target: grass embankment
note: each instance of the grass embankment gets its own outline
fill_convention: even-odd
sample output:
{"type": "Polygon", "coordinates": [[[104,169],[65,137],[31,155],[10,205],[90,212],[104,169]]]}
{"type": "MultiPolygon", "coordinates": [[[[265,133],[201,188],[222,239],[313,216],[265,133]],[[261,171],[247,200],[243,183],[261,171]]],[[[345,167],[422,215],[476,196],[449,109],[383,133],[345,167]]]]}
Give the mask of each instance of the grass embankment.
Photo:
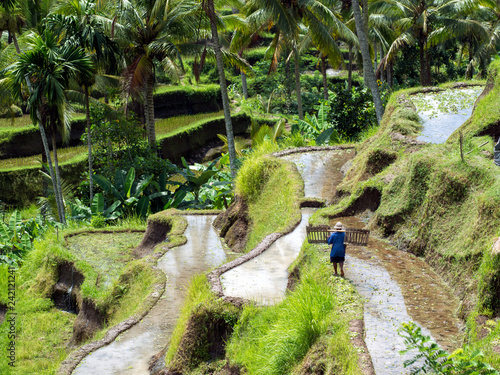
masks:
{"type": "Polygon", "coordinates": [[[294,164],[283,160],[268,157],[265,153],[277,151],[277,147],[271,148],[265,146],[252,154],[246,159],[239,172],[236,181],[236,193],[248,202],[249,210],[249,215],[251,222],[250,232],[245,251],[250,251],[269,234],[288,230],[301,219],[299,199],[304,196],[303,182],[294,164]]]}
{"type": "MultiPolygon", "coordinates": [[[[143,234],[130,232],[139,229],[145,229],[144,223],[134,220],[129,220],[116,227],[99,230],[84,228],[61,231],[58,235],[51,233],[35,244],[34,250],[29,254],[16,276],[16,303],[15,312],[17,317],[16,334],[16,366],[10,369],[3,355],[0,364],[0,373],[25,374],[53,374],[62,362],[72,350],[68,345],[71,339],[76,315],[58,310],[51,298],[55,285],[59,278],[60,265],[67,263],[73,264],[76,270],[85,278],[79,289],[79,300],[91,301],[105,319],[105,324],[88,342],[103,337],[106,329],[134,314],[139,314],[153,285],[165,281],[162,273],[152,271],[150,262],[145,259],[134,260],[130,252],[138,245],[143,234]]],[[[3,324],[0,328],[0,344],[3,353],[8,343],[7,325],[3,324]]],[[[0,295],[0,303],[7,303],[6,289],[1,283],[2,291],[0,295]]],[[[171,222],[174,235],[177,227],[182,226],[182,219],[171,222]]],[[[2,282],[6,268],[2,267],[2,282]]],[[[174,243],[177,236],[171,236],[174,243]]]]}
{"type": "Polygon", "coordinates": [[[30,115],[24,115],[20,117],[10,118],[1,118],[0,121],[0,131],[17,130],[20,128],[26,127],[33,126],[31,120],[30,115]]]}
{"type": "Polygon", "coordinates": [[[459,132],[462,132],[465,139],[481,135],[488,135],[498,137],[500,134],[495,125],[498,124],[499,118],[498,109],[500,105],[500,60],[494,60],[490,65],[488,69],[488,80],[484,91],[480,96],[475,109],[471,117],[458,129],[450,136],[446,143],[456,144],[459,139],[459,132]]]}
{"type": "MultiPolygon", "coordinates": [[[[175,134],[184,130],[194,123],[203,122],[223,115],[222,111],[198,114],[194,115],[187,115],[177,116],[169,118],[156,120],[156,134],[160,139],[170,135],[175,134]]],[[[0,171],[8,171],[25,168],[40,167],[39,161],[42,159],[42,155],[38,154],[29,157],[0,160],[0,171]]],[[[72,163],[86,158],[87,154],[87,146],[80,146],[62,148],[58,149],[58,159],[60,164],[68,163],[72,163]]],[[[51,151],[51,157],[53,161],[53,154],[51,151]]]]}
{"type": "MultiPolygon", "coordinates": [[[[312,363],[318,369],[340,374],[359,374],[357,351],[351,343],[348,325],[349,320],[361,317],[362,305],[352,285],[340,278],[334,278],[325,253],[318,250],[318,246],[305,244],[295,265],[300,266],[302,276],[295,290],[281,304],[266,307],[244,306],[242,310],[216,299],[204,278],[198,278],[193,281],[180,319],[177,324],[166,357],[167,367],[184,374],[206,373],[211,370],[229,374],[230,368],[239,367],[250,374],[269,374],[300,373],[301,366],[307,367],[312,363]],[[193,332],[198,322],[202,322],[208,315],[217,320],[219,316],[223,316],[228,326],[225,332],[229,335],[235,330],[228,340],[225,355],[209,356],[205,349],[211,345],[204,336],[200,339],[204,344],[193,344],[193,332]]],[[[303,196],[303,185],[297,170],[288,162],[266,156],[268,152],[276,151],[276,146],[267,144],[246,159],[240,170],[236,183],[236,192],[248,202],[252,224],[247,247],[249,251],[268,234],[288,230],[300,219],[299,198],[303,196]]]]}
{"type": "MultiPolygon", "coordinates": [[[[488,127],[499,122],[498,109],[498,89],[500,82],[497,74],[491,74],[495,84],[478,104],[473,116],[461,129],[465,135],[464,148],[464,162],[461,158],[459,145],[455,134],[443,145],[417,145],[403,134],[413,135],[418,128],[417,115],[411,108],[405,91],[393,94],[386,110],[381,128],[375,136],[363,143],[351,169],[340,188],[345,195],[337,205],[317,212],[314,218],[315,223],[324,223],[346,212],[358,213],[364,210],[361,197],[374,200],[375,209],[369,224],[373,229],[379,229],[393,240],[398,247],[424,257],[450,284],[463,302],[459,313],[468,323],[468,344],[485,352],[487,361],[500,370],[500,328],[496,319],[500,316],[500,255],[491,249],[500,231],[500,170],[493,164],[492,156],[493,140],[489,137],[476,135],[488,133],[488,127]],[[384,154],[385,162],[373,156],[384,154]],[[486,141],[486,146],[478,147],[486,141]]],[[[500,63],[496,62],[491,67],[498,71],[500,63]]]]}
{"type": "MultiPolygon", "coordinates": [[[[0,171],[11,171],[28,168],[41,168],[42,153],[28,157],[5,159],[0,160],[0,171]]],[[[58,160],[59,164],[71,164],[85,159],[88,151],[86,146],[77,146],[73,147],[61,148],[57,150],[58,160]]],[[[51,160],[54,161],[54,156],[51,150],[51,160]]]]}
{"type": "Polygon", "coordinates": [[[332,271],[325,252],[326,246],[313,245],[305,243],[295,265],[300,266],[301,278],[294,291],[288,294],[287,298],[278,305],[267,307],[246,306],[227,347],[227,358],[232,363],[238,364],[247,370],[249,374],[291,374],[308,373],[343,374],[357,374],[361,372],[358,366],[358,354],[350,341],[349,320],[362,318],[362,305],[359,296],[352,285],[344,279],[332,276],[332,271]]]}
{"type": "Polygon", "coordinates": [[[301,279],[294,291],[289,293],[284,301],[275,306],[259,307],[247,304],[241,310],[215,297],[211,292],[205,276],[201,275],[194,278],[190,286],[181,315],[172,336],[166,358],[167,368],[186,374],[212,373],[230,367],[239,367],[249,374],[296,374],[311,370],[332,374],[359,374],[358,352],[350,340],[352,334],[349,330],[349,322],[353,319],[362,319],[362,305],[359,296],[352,285],[344,279],[332,276],[331,266],[327,262],[327,254],[321,250],[321,246],[305,244],[295,265],[301,268],[301,279]],[[209,350],[220,337],[210,336],[217,320],[222,317],[229,327],[225,329],[231,333],[226,345],[226,354],[215,358],[209,350]],[[200,334],[200,327],[204,328],[200,334]]]}
{"type": "Polygon", "coordinates": [[[225,115],[221,109],[221,111],[210,113],[203,113],[192,115],[186,115],[178,116],[162,119],[157,119],[155,124],[156,132],[157,136],[167,135],[170,133],[188,126],[198,121],[207,120],[225,115]]]}

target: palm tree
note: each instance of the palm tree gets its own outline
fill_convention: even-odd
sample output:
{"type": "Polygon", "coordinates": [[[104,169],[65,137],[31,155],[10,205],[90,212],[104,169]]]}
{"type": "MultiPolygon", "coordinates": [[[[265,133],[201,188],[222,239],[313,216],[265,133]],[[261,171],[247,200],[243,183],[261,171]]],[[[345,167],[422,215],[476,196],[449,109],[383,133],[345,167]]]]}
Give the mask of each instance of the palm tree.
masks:
{"type": "Polygon", "coordinates": [[[429,37],[429,45],[433,46],[450,41],[458,41],[461,48],[460,59],[464,50],[468,50],[468,58],[469,62],[467,67],[466,78],[472,78],[474,71],[474,64],[478,64],[484,68],[488,65],[492,55],[496,54],[498,44],[500,37],[500,5],[496,1],[484,0],[477,0],[473,1],[463,0],[449,1],[446,6],[442,7],[440,10],[442,17],[440,27],[433,31],[429,37]]]}
{"type": "Polygon", "coordinates": [[[44,129],[49,127],[51,131],[54,160],[53,167],[47,144],[45,148],[51,176],[53,180],[55,194],[58,210],[59,221],[65,223],[64,205],[62,195],[57,155],[56,136],[57,128],[64,133],[69,128],[69,106],[65,94],[65,89],[69,86],[70,79],[75,78],[76,74],[84,76],[91,76],[93,72],[93,65],[90,58],[81,47],[68,44],[59,45],[56,37],[50,31],[46,30],[42,35],[34,35],[30,44],[31,49],[20,55],[18,61],[9,68],[13,84],[13,92],[18,97],[22,97],[22,87],[27,80],[31,87],[28,102],[30,109],[30,115],[33,123],[38,124],[42,134],[45,134],[44,129]]]}
{"type": "MultiPolygon", "coordinates": [[[[365,19],[362,17],[358,0],[352,0],[352,8],[354,16],[358,38],[363,61],[363,69],[365,80],[365,84],[367,85],[371,92],[375,107],[377,120],[380,125],[383,116],[384,108],[381,99],[371,60],[367,36],[365,19]]],[[[365,14],[369,11],[366,7],[363,10],[365,14]]]]}
{"type": "MultiPolygon", "coordinates": [[[[49,15],[47,22],[48,27],[52,30],[58,30],[60,34],[64,36],[63,40],[67,43],[77,46],[82,46],[91,56],[94,63],[94,67],[103,66],[117,67],[116,57],[118,53],[117,46],[106,33],[106,29],[111,26],[112,21],[105,16],[100,5],[94,1],[86,0],[69,0],[57,6],[56,13],[49,15]]],[[[90,110],[90,100],[89,87],[95,83],[97,69],[95,69],[93,76],[84,76],[77,74],[76,79],[83,92],[86,117],[86,125],[88,154],[89,188],[90,202],[92,202],[93,196],[93,167],[90,110]]]]}
{"type": "Polygon", "coordinates": [[[190,36],[194,35],[193,3],[182,0],[175,1],[163,0],[154,0],[148,1],[136,0],[131,2],[122,1],[118,14],[118,19],[121,25],[118,25],[119,40],[123,43],[124,54],[128,64],[123,75],[125,90],[129,94],[144,98],[145,123],[147,131],[148,141],[151,148],[156,149],[156,141],[154,111],[153,94],[155,79],[155,61],[159,62],[165,71],[173,76],[178,77],[180,68],[177,62],[181,56],[177,44],[187,40],[190,36]]]}
{"type": "Polygon", "coordinates": [[[233,181],[236,179],[236,153],[234,141],[234,135],[230,111],[229,99],[227,91],[227,86],[224,69],[224,65],[221,47],[220,45],[217,27],[217,19],[213,0],[203,0],[202,5],[203,9],[210,20],[210,24],[212,35],[212,41],[214,48],[218,70],[223,106],[229,155],[230,159],[230,168],[233,181]]]}
{"type": "Polygon", "coordinates": [[[393,19],[393,24],[399,35],[392,43],[387,53],[387,61],[393,61],[397,53],[405,46],[418,45],[420,66],[420,82],[422,86],[429,86],[431,83],[431,76],[429,52],[429,38],[432,33],[444,20],[443,14],[442,10],[449,6],[450,0],[439,1],[435,0],[376,0],[372,5],[371,9],[377,12],[387,15],[393,19]]]}
{"type": "Polygon", "coordinates": [[[255,11],[254,17],[261,20],[264,24],[276,27],[276,33],[271,47],[274,51],[271,66],[271,70],[275,69],[278,62],[280,51],[284,45],[290,46],[295,65],[295,80],[299,118],[303,119],[304,115],[302,108],[299,65],[299,37],[302,24],[309,29],[311,42],[323,51],[335,49],[336,44],[332,32],[340,39],[353,41],[357,38],[341,21],[338,14],[333,12],[330,7],[333,2],[325,0],[249,0],[247,6],[255,11]]]}

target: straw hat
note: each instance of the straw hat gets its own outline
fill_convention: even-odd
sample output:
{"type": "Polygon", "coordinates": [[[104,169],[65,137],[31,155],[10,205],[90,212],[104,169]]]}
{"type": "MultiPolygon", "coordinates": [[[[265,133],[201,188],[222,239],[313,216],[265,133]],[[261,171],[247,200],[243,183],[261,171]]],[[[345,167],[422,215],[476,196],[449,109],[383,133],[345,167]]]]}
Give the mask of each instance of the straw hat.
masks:
{"type": "Polygon", "coordinates": [[[334,227],[333,229],[338,232],[345,232],[344,227],[343,229],[343,224],[341,222],[337,222],[334,227]]]}

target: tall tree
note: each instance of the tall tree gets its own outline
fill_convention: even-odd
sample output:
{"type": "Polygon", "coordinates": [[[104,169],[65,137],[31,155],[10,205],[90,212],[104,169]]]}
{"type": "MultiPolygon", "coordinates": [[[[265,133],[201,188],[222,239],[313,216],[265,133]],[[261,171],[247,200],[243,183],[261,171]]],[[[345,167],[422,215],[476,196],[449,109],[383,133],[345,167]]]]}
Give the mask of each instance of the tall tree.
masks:
{"type": "Polygon", "coordinates": [[[83,92],[86,117],[87,146],[88,150],[89,190],[89,198],[91,203],[93,196],[93,169],[91,128],[90,111],[90,97],[89,88],[94,84],[98,66],[116,66],[117,62],[115,58],[118,53],[117,46],[111,39],[106,30],[111,28],[112,21],[105,16],[103,11],[98,2],[89,0],[69,0],[60,4],[57,8],[55,13],[50,15],[46,21],[51,30],[57,30],[64,38],[64,42],[77,46],[82,46],[93,59],[95,70],[93,76],[84,76],[77,74],[76,79],[83,92]]]}
{"type": "Polygon", "coordinates": [[[131,2],[122,1],[119,8],[118,17],[120,25],[118,26],[119,38],[123,47],[125,57],[128,65],[123,75],[126,93],[144,98],[144,105],[145,121],[148,140],[150,147],[156,149],[156,140],[154,110],[153,93],[155,81],[155,62],[159,63],[167,73],[174,77],[178,76],[180,68],[178,62],[181,54],[176,46],[194,35],[195,26],[193,14],[194,6],[192,2],[181,0],[136,0],[131,2]]]}
{"type": "Polygon", "coordinates": [[[439,0],[375,0],[371,6],[374,11],[387,15],[393,20],[393,26],[398,31],[398,36],[392,43],[387,53],[387,61],[393,61],[396,55],[403,47],[408,46],[417,45],[419,51],[420,73],[420,82],[422,86],[427,86],[431,85],[431,76],[429,50],[429,38],[431,34],[442,21],[443,19],[441,10],[449,4],[451,0],[437,1],[439,0]]]}
{"type": "Polygon", "coordinates": [[[65,224],[64,202],[61,191],[61,183],[57,157],[56,130],[58,129],[64,133],[69,127],[69,105],[65,93],[71,79],[75,78],[76,74],[84,76],[91,76],[93,72],[93,66],[90,58],[81,47],[74,46],[67,44],[59,46],[57,38],[47,29],[42,35],[34,35],[30,44],[31,49],[20,55],[18,61],[9,68],[13,84],[13,93],[20,98],[22,87],[27,80],[31,86],[28,101],[31,118],[34,124],[39,124],[41,131],[48,127],[51,131],[54,160],[54,167],[52,164],[49,152],[47,156],[52,177],[55,182],[55,191],[59,220],[65,224]]]}
{"type": "Polygon", "coordinates": [[[232,179],[235,180],[236,174],[236,154],[234,142],[234,135],[230,111],[229,99],[227,91],[227,85],[225,75],[224,66],[217,28],[217,19],[213,0],[203,0],[203,8],[210,21],[212,36],[212,42],[214,46],[219,77],[222,99],[228,145],[228,149],[230,160],[230,166],[232,179]]]}
{"type": "MultiPolygon", "coordinates": [[[[363,69],[365,80],[365,84],[367,85],[371,92],[375,107],[377,120],[380,125],[383,116],[384,108],[381,99],[371,60],[366,29],[366,25],[362,16],[358,0],[352,0],[352,8],[354,16],[358,38],[363,61],[363,69]]],[[[366,8],[362,11],[369,12],[366,8]]]]}
{"type": "Polygon", "coordinates": [[[334,2],[329,0],[298,0],[294,1],[284,0],[249,0],[247,6],[255,9],[256,17],[260,18],[262,23],[276,28],[276,34],[270,47],[274,50],[270,71],[276,68],[280,52],[284,45],[290,46],[295,64],[295,79],[299,118],[303,118],[301,95],[299,63],[299,38],[301,25],[305,25],[309,30],[312,43],[322,51],[334,49],[336,45],[332,32],[342,40],[355,40],[356,38],[351,31],[341,21],[331,8],[334,2]]]}

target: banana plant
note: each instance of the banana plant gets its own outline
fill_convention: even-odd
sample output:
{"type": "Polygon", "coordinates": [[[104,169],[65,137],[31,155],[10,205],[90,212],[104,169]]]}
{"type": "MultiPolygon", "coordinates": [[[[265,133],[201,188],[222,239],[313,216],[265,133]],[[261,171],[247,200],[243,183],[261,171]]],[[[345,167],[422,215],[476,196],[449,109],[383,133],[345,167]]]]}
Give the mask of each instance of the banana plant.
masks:
{"type": "Polygon", "coordinates": [[[8,223],[8,225],[2,222],[0,224],[0,263],[17,264],[21,261],[23,255],[32,249],[32,239],[30,235],[22,221],[20,212],[16,210],[12,214],[8,223]]]}
{"type": "MultiPolygon", "coordinates": [[[[135,174],[135,168],[131,167],[127,173],[125,170],[118,170],[115,177],[115,182],[114,184],[102,175],[95,175],[94,178],[95,182],[104,190],[105,194],[113,196],[115,200],[120,202],[121,210],[125,215],[137,214],[143,218],[147,215],[150,203],[150,197],[144,195],[144,191],[152,181],[153,175],[148,175],[143,177],[136,181],[135,174]]],[[[115,202],[109,207],[112,207],[117,203],[115,202]]]]}
{"type": "Polygon", "coordinates": [[[177,208],[182,202],[186,196],[187,192],[180,192],[176,194],[166,187],[171,184],[167,179],[167,172],[165,171],[159,175],[158,182],[153,180],[149,186],[148,190],[153,191],[148,195],[151,202],[151,212],[153,213],[171,208],[177,208]]]}
{"type": "Polygon", "coordinates": [[[209,181],[218,171],[215,167],[217,160],[211,163],[206,167],[200,164],[196,164],[192,167],[190,167],[182,156],[181,160],[184,167],[183,169],[179,169],[178,173],[184,177],[185,181],[186,182],[182,183],[175,181],[168,181],[167,183],[171,185],[178,186],[175,192],[175,196],[181,195],[184,201],[178,205],[178,208],[185,208],[190,207],[203,208],[204,204],[200,200],[200,192],[203,186],[209,182],[209,181]],[[193,198],[186,201],[184,197],[193,198]],[[198,173],[193,172],[193,169],[198,171],[198,173]]]}
{"type": "Polygon", "coordinates": [[[335,124],[328,121],[328,115],[329,107],[322,102],[318,109],[317,116],[313,114],[314,115],[306,114],[305,120],[298,119],[296,124],[292,128],[292,132],[299,131],[307,137],[311,137],[315,139],[316,144],[320,145],[326,142],[333,143],[339,143],[341,138],[338,132],[335,128],[335,124]]]}

